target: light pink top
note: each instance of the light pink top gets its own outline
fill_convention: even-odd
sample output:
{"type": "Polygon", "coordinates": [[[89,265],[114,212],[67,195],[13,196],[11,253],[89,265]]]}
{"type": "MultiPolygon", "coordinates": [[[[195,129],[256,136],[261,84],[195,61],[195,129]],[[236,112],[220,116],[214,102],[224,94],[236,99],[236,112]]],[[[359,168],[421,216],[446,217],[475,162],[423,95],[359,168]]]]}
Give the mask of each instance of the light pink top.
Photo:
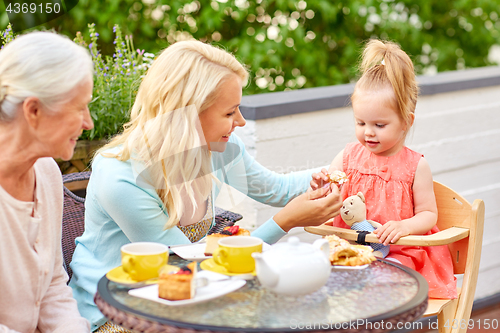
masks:
{"type": "Polygon", "coordinates": [[[15,199],[0,186],[0,332],[20,332],[24,333],[39,332],[90,332],[89,322],[81,317],[77,309],[76,301],[72,297],[71,288],[66,285],[68,277],[63,267],[61,244],[61,231],[63,198],[61,174],[54,160],[50,158],[41,158],[34,164],[36,179],[35,202],[26,202],[15,199]],[[34,217],[31,216],[34,208],[34,217]]]}
{"type": "MultiPolygon", "coordinates": [[[[343,159],[343,168],[348,177],[349,181],[343,185],[341,193],[343,199],[362,191],[366,199],[367,219],[384,224],[389,221],[398,221],[414,217],[413,188],[413,183],[418,163],[423,155],[404,147],[395,155],[387,157],[374,155],[358,142],[349,144],[344,148],[343,159]]],[[[429,284],[429,298],[457,298],[456,279],[453,274],[453,265],[448,246],[418,247],[391,245],[388,257],[397,259],[404,265],[417,271],[424,276],[429,284]]],[[[340,216],[336,216],[333,225],[338,227],[349,228],[343,221],[340,216]]],[[[435,225],[427,234],[433,234],[439,231],[435,225]]]]}

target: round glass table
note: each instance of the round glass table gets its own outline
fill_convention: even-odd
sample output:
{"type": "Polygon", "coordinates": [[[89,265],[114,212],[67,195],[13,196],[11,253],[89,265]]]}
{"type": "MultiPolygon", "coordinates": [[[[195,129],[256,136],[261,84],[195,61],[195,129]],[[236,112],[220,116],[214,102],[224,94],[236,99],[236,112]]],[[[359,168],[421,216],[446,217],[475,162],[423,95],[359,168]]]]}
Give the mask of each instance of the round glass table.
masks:
{"type": "MultiPolygon", "coordinates": [[[[202,303],[180,306],[171,306],[132,296],[128,294],[129,287],[112,282],[104,276],[99,282],[95,300],[98,307],[107,318],[116,324],[140,332],[294,332],[298,331],[319,332],[331,331],[342,332],[381,332],[404,328],[404,324],[412,322],[420,318],[427,307],[428,284],[422,276],[409,268],[383,260],[378,260],[365,269],[357,270],[333,270],[326,285],[312,294],[294,297],[279,295],[262,287],[257,278],[248,281],[242,288],[218,298],[202,303]]],[[[170,256],[169,264],[180,265],[186,262],[176,256],[170,256]]]]}

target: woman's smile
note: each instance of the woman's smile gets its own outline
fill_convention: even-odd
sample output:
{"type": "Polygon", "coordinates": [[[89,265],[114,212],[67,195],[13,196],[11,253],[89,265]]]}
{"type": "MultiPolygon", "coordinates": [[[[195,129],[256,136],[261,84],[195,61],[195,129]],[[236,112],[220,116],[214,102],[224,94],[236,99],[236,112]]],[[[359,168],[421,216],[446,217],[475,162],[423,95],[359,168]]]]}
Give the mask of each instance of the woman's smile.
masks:
{"type": "Polygon", "coordinates": [[[229,134],[222,136],[222,140],[228,142],[232,132],[229,133],[229,134]]]}

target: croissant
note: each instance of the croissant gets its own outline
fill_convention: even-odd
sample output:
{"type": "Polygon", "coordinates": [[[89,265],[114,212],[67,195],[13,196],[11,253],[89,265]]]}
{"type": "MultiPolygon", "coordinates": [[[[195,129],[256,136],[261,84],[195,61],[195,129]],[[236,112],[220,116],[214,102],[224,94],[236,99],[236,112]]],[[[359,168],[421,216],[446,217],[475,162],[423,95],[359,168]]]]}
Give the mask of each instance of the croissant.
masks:
{"type": "Polygon", "coordinates": [[[375,257],[373,254],[373,250],[370,246],[356,245],[352,245],[348,242],[346,240],[342,239],[335,235],[331,235],[325,237],[329,243],[330,249],[330,261],[332,265],[351,266],[356,266],[368,264],[377,259],[375,257]]]}

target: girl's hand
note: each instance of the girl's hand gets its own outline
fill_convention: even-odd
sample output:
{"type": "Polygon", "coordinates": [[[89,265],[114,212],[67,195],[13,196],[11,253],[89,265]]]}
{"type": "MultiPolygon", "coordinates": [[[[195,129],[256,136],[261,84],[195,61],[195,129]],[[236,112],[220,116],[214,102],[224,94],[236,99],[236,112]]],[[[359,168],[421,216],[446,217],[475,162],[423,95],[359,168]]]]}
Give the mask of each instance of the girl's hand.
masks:
{"type": "Polygon", "coordinates": [[[380,242],[386,245],[397,242],[401,237],[406,236],[411,234],[411,230],[407,227],[407,223],[403,220],[404,221],[389,221],[379,228],[372,232],[379,238],[380,242]]]}
{"type": "Polygon", "coordinates": [[[310,183],[311,188],[312,190],[316,190],[319,188],[326,187],[328,183],[330,185],[328,172],[324,167],[320,172],[312,174],[312,179],[310,183]]]}

